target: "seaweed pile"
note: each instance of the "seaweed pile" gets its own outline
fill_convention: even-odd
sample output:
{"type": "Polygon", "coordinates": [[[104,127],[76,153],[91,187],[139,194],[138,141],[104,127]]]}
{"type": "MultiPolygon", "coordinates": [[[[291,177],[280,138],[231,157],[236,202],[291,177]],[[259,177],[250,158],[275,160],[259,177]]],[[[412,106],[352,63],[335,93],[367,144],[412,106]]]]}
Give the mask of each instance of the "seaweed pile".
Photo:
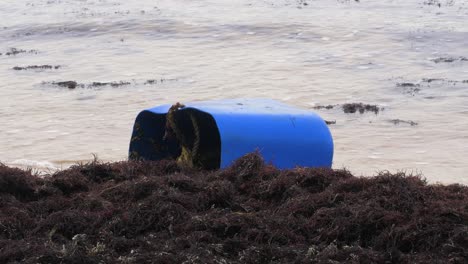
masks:
{"type": "MultiPolygon", "coordinates": [[[[346,103],[341,106],[341,107],[344,113],[348,114],[353,113],[357,113],[358,111],[361,115],[362,114],[366,112],[373,112],[378,115],[379,111],[384,111],[384,108],[376,105],[365,104],[361,103],[346,103]]],[[[340,105],[318,105],[313,107],[313,109],[324,109],[329,110],[334,108],[340,105]]]]}
{"type": "Polygon", "coordinates": [[[215,171],[203,171],[178,165],[176,161],[134,161],[111,163],[93,162],[72,167],[45,177],[37,177],[29,171],[0,165],[0,263],[439,263],[465,263],[468,258],[468,187],[456,184],[446,186],[428,184],[418,176],[382,172],[377,177],[355,177],[345,170],[302,168],[279,170],[265,163],[259,154],[251,153],[236,161],[227,169],[215,171]]]}

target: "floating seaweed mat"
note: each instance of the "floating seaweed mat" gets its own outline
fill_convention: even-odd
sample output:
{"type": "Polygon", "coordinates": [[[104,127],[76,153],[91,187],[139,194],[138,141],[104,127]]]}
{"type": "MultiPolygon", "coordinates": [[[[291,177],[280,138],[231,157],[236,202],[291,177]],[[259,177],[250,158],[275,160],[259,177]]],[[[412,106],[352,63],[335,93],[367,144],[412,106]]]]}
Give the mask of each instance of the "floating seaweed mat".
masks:
{"type": "Polygon", "coordinates": [[[331,167],[333,156],[333,142],[331,134],[324,120],[315,113],[305,110],[292,107],[276,101],[265,99],[233,99],[227,100],[197,102],[185,104],[163,105],[142,111],[136,119],[130,144],[129,159],[142,159],[151,160],[174,159],[192,166],[207,169],[226,168],[236,159],[250,152],[258,150],[265,159],[279,168],[291,168],[297,166],[322,167],[331,167]]]}

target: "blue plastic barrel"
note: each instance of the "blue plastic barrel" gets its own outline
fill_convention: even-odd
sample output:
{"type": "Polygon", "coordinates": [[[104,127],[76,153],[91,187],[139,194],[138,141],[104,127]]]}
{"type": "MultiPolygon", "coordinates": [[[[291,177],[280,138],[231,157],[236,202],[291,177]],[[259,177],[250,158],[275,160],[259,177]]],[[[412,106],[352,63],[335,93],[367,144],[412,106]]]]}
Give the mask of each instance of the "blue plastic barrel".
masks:
{"type": "Polygon", "coordinates": [[[228,100],[207,101],[187,103],[182,107],[177,108],[169,118],[168,111],[173,108],[168,104],[141,111],[136,119],[130,144],[129,159],[161,160],[180,157],[183,151],[181,145],[187,146],[186,148],[197,152],[199,166],[208,169],[224,168],[230,165],[233,161],[250,152],[259,151],[267,163],[271,163],[279,168],[292,168],[296,166],[313,167],[331,167],[333,158],[333,142],[331,134],[327,125],[321,117],[310,111],[289,106],[279,102],[267,99],[232,99],[228,100]],[[183,134],[181,140],[179,136],[168,137],[168,119],[175,119],[178,124],[178,135],[183,134]]]}

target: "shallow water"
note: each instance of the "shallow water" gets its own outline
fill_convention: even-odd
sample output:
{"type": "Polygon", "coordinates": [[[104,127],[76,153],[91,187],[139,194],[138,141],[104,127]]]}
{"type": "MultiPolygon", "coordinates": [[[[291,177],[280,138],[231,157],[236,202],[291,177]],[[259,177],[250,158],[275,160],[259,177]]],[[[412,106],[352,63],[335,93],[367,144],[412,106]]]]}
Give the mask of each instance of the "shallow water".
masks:
{"type": "Polygon", "coordinates": [[[330,128],[335,142],[334,168],[346,167],[358,175],[372,175],[382,170],[421,173],[431,182],[468,184],[468,80],[468,33],[468,1],[395,0],[355,1],[318,0],[314,1],[258,1],[254,0],[230,1],[225,0],[199,1],[47,0],[24,1],[3,1],[0,5],[0,150],[0,161],[6,164],[45,170],[53,170],[91,159],[95,153],[102,160],[116,161],[126,159],[133,121],[140,110],[161,104],[212,99],[248,97],[267,97],[316,111],[326,120],[337,120],[330,128]],[[355,102],[375,104],[385,109],[379,113],[346,114],[338,107],[328,110],[313,110],[313,106],[355,102]],[[58,81],[75,81],[86,86],[70,89],[50,84],[58,81]],[[61,66],[57,69],[12,70],[14,66],[25,67],[32,65],[61,66]],[[116,82],[129,81],[131,85],[88,87],[92,82],[116,82]],[[27,52],[14,55],[6,55],[13,47],[27,52]],[[392,119],[417,122],[414,126],[403,122],[395,124],[392,119]]]}

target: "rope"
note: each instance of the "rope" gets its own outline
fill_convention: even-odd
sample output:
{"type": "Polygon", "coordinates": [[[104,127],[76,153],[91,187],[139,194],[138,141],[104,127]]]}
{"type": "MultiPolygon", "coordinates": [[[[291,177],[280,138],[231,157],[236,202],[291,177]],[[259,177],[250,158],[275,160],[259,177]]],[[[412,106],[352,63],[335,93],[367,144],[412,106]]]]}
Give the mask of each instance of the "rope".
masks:
{"type": "Polygon", "coordinates": [[[199,155],[200,141],[200,129],[199,125],[196,121],[195,117],[193,113],[189,113],[192,124],[194,131],[195,137],[193,146],[192,151],[192,157],[195,162],[195,158],[198,164],[199,159],[199,155]]]}
{"type": "Polygon", "coordinates": [[[175,112],[186,106],[177,102],[175,105],[171,106],[166,116],[166,131],[164,136],[164,140],[174,134],[181,147],[181,155],[177,159],[178,161],[186,163],[193,167],[195,164],[201,166],[199,157],[200,141],[200,127],[197,121],[193,112],[188,112],[189,117],[191,121],[194,131],[194,140],[192,148],[190,150],[190,143],[184,135],[183,131],[180,129],[180,125],[177,121],[175,117],[175,112]]]}
{"type": "Polygon", "coordinates": [[[179,102],[171,106],[166,116],[166,131],[164,136],[163,139],[165,139],[173,134],[175,134],[176,138],[179,140],[183,137],[183,133],[177,125],[175,121],[175,117],[174,113],[185,106],[186,105],[180,104],[179,102]]]}

